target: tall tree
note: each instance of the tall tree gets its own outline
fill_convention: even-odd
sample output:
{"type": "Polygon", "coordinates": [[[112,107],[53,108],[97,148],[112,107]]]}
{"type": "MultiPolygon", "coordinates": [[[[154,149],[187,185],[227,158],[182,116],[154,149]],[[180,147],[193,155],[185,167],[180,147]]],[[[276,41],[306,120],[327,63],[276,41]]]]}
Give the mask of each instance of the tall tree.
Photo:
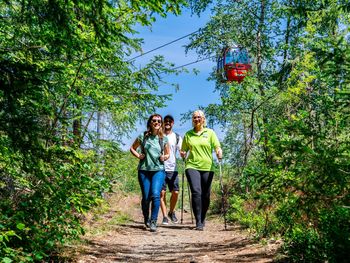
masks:
{"type": "Polygon", "coordinates": [[[94,161],[96,153],[80,147],[90,138],[94,141],[94,134],[89,127],[98,112],[104,112],[115,135],[130,131],[138,120],[164,104],[168,97],[156,94],[160,81],[160,73],[171,73],[170,64],[158,57],[140,69],[135,67],[128,57],[135,51],[140,51],[142,40],[132,37],[136,25],[150,26],[156,15],[165,16],[169,13],[179,14],[186,1],[164,0],[141,1],[137,0],[108,1],[104,0],[89,1],[83,0],[12,0],[0,2],[0,182],[0,254],[17,262],[34,259],[39,260],[54,252],[56,244],[77,236],[83,231],[80,224],[80,214],[98,203],[99,195],[108,184],[108,180],[102,180],[94,161]]]}
{"type": "MultiPolygon", "coordinates": [[[[250,193],[244,197],[249,204],[256,203],[260,210],[248,211],[256,216],[263,214],[265,223],[256,229],[263,234],[273,231],[279,231],[284,235],[286,247],[289,251],[292,259],[302,259],[306,261],[320,261],[345,262],[344,247],[350,248],[350,244],[346,238],[349,234],[350,216],[349,209],[349,177],[350,167],[347,158],[349,154],[349,119],[349,4],[345,1],[332,0],[328,1],[270,1],[259,0],[255,1],[190,1],[201,12],[208,2],[213,6],[213,15],[211,20],[203,30],[193,38],[189,48],[196,49],[200,56],[211,54],[232,42],[245,46],[254,59],[252,74],[240,84],[218,82],[216,88],[222,95],[222,105],[211,105],[207,109],[210,116],[227,128],[226,152],[235,152],[231,156],[232,169],[236,169],[241,184],[247,187],[250,193]]],[[[215,71],[211,77],[215,79],[215,71]]]]}

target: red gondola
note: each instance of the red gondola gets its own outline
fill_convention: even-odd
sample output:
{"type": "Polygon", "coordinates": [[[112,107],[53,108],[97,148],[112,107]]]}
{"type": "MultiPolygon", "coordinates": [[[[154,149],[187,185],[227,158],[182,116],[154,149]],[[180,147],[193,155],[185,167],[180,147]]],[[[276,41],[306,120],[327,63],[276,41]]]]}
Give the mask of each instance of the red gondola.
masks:
{"type": "Polygon", "coordinates": [[[223,81],[237,81],[239,84],[244,79],[248,72],[251,68],[251,66],[248,53],[246,49],[238,46],[233,47],[227,47],[223,49],[217,63],[217,71],[219,78],[223,81]]]}

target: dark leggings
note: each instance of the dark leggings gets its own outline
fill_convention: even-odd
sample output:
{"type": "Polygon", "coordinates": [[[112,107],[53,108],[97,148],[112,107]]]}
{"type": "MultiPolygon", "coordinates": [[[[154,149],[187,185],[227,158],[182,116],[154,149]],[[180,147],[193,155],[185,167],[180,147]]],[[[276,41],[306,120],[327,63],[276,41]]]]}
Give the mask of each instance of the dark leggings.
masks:
{"type": "Polygon", "coordinates": [[[186,169],[186,176],[189,183],[192,195],[192,206],[196,221],[196,225],[200,224],[204,224],[207,211],[209,207],[210,201],[210,195],[211,185],[214,174],[214,172],[210,171],[201,171],[189,168],[191,169],[186,169]]]}

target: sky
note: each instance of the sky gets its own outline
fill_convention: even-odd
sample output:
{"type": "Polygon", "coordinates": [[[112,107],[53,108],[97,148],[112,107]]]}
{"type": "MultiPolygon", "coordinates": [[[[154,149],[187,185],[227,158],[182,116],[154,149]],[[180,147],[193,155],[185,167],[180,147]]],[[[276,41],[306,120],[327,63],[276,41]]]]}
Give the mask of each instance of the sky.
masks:
{"type": "MultiPolygon", "coordinates": [[[[207,81],[208,76],[217,63],[210,60],[204,60],[204,61],[187,66],[189,73],[182,73],[176,76],[165,76],[164,80],[171,83],[175,83],[179,84],[179,90],[175,92],[175,88],[169,85],[162,85],[159,89],[159,94],[173,94],[172,100],[167,102],[167,107],[158,109],[157,113],[163,116],[170,114],[175,118],[175,122],[173,130],[183,136],[185,132],[192,128],[190,120],[182,124],[180,121],[181,114],[198,109],[198,106],[206,106],[212,103],[218,103],[220,100],[218,93],[214,92],[215,83],[207,81]],[[197,75],[192,72],[193,67],[200,71],[197,75]]],[[[180,16],[169,15],[165,18],[157,18],[157,21],[151,27],[142,27],[138,28],[139,33],[138,37],[144,38],[144,43],[142,47],[145,54],[148,51],[161,46],[191,33],[204,26],[210,18],[208,14],[200,17],[191,14],[189,10],[184,10],[180,16]]],[[[197,60],[198,56],[193,52],[185,53],[184,45],[189,44],[189,38],[185,38],[134,60],[136,66],[141,64],[148,61],[156,55],[163,55],[166,61],[175,63],[175,66],[181,66],[197,60]]],[[[123,148],[128,149],[138,134],[142,133],[146,128],[146,119],[130,136],[130,138],[124,138],[123,143],[125,144],[123,148]]],[[[134,57],[140,54],[135,54],[134,57]]]]}

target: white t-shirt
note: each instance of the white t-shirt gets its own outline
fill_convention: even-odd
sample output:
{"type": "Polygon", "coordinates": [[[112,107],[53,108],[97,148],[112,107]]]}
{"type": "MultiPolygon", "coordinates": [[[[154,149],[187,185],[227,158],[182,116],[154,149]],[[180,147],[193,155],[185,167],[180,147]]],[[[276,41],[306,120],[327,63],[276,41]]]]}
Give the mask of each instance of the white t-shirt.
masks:
{"type": "Polygon", "coordinates": [[[176,150],[179,152],[181,148],[182,143],[182,139],[180,135],[179,138],[179,140],[177,146],[176,143],[176,135],[173,131],[169,134],[165,136],[168,138],[168,141],[170,149],[170,155],[168,160],[164,161],[165,171],[176,171],[176,150]]]}

